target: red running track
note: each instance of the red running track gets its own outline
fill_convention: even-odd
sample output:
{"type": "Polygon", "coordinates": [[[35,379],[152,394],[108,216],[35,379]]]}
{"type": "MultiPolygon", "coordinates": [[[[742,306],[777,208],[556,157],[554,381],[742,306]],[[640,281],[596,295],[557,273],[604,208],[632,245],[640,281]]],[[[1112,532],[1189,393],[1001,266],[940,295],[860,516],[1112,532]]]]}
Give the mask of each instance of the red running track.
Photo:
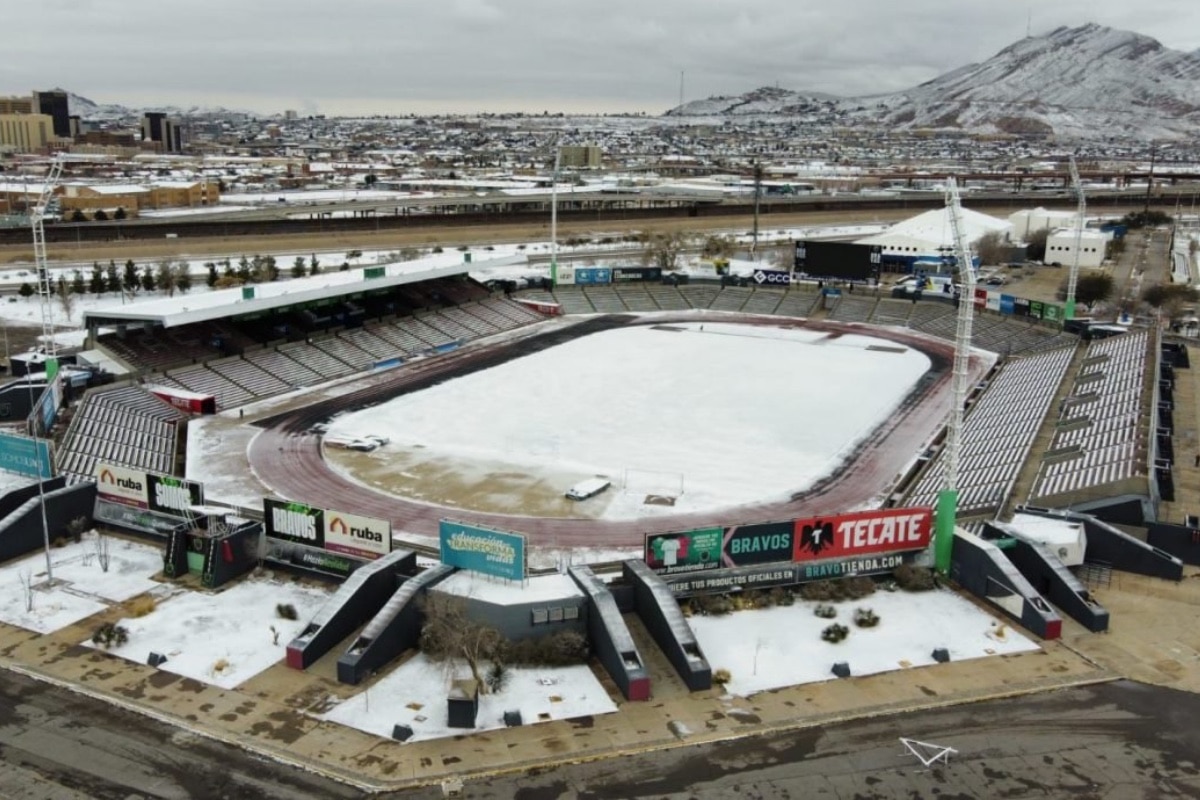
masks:
{"type": "MultiPolygon", "coordinates": [[[[952,376],[953,345],[906,331],[824,321],[721,315],[711,319],[742,324],[799,327],[830,333],[868,335],[918,349],[930,357],[933,365],[925,380],[891,417],[860,445],[841,470],[789,500],[751,504],[713,511],[613,521],[585,519],[533,517],[476,512],[427,504],[383,493],[348,480],[329,468],[321,455],[320,436],[306,432],[311,423],[342,410],[361,407],[360,392],[324,402],[317,416],[303,408],[276,417],[251,443],[247,456],[257,476],[279,496],[317,506],[338,509],[391,520],[394,533],[437,536],[439,520],[445,518],[524,533],[531,547],[640,547],[647,533],[675,531],[704,526],[776,520],[841,512],[870,505],[891,488],[897,477],[942,426],[949,407],[952,376]]],[[[489,354],[512,345],[505,343],[464,350],[391,373],[378,388],[387,397],[397,395],[421,380],[445,380],[470,369],[489,354]]],[[[654,317],[649,324],[700,319],[698,315],[676,318],[654,317]]],[[[986,369],[982,360],[972,359],[973,383],[986,369]]]]}

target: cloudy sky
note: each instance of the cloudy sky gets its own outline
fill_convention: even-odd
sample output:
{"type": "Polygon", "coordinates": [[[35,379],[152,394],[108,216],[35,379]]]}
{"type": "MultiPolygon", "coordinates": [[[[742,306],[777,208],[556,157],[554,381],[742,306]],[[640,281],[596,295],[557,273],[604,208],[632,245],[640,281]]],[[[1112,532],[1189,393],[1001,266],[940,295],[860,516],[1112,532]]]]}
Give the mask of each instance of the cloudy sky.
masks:
{"type": "Polygon", "coordinates": [[[1054,0],[840,0],[830,3],[769,0],[408,0],[32,0],[5,4],[0,42],[0,95],[59,86],[99,102],[131,105],[223,106],[265,113],[296,109],[304,113],[389,114],[490,111],[660,112],[678,103],[682,71],[685,99],[740,93],[762,85],[849,95],[902,90],[969,62],[983,60],[1025,35],[1030,10],[1033,34],[1093,22],[1154,36],[1169,47],[1190,51],[1200,49],[1200,2],[1189,0],[1054,0]]]}

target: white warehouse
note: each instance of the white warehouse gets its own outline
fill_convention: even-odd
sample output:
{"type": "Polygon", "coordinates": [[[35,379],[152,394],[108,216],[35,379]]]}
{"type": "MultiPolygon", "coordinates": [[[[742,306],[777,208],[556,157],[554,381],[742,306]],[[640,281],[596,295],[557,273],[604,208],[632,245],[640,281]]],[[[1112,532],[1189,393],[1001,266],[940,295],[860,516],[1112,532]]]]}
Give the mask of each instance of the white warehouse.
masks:
{"type": "MultiPolygon", "coordinates": [[[[1043,261],[1047,264],[1056,264],[1070,267],[1075,261],[1075,246],[1077,231],[1073,228],[1059,228],[1051,232],[1047,238],[1045,255],[1043,261]]],[[[1079,266],[1085,268],[1096,268],[1101,267],[1105,259],[1108,241],[1112,238],[1112,233],[1093,230],[1084,230],[1080,239],[1079,266]]]]}

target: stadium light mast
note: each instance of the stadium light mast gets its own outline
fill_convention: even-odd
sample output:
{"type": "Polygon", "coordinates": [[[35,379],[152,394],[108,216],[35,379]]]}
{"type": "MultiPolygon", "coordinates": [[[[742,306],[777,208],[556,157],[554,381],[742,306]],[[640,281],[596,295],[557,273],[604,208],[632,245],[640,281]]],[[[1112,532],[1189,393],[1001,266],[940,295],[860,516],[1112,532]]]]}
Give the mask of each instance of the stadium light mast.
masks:
{"type": "Polygon", "coordinates": [[[554,142],[555,154],[552,178],[552,186],[551,237],[551,284],[557,287],[558,279],[558,242],[557,237],[558,185],[561,162],[561,145],[560,140],[557,136],[554,142]]]}
{"type": "Polygon", "coordinates": [[[959,295],[953,371],[951,410],[948,437],[945,454],[945,482],[937,500],[936,527],[934,548],[935,566],[939,572],[949,573],[957,509],[959,472],[965,414],[964,407],[969,388],[969,373],[976,279],[974,264],[967,239],[958,189],[954,177],[948,177],[945,200],[952,232],[961,288],[959,295]]]}
{"type": "Polygon", "coordinates": [[[1086,211],[1086,201],[1075,158],[1072,153],[1069,162],[1070,175],[1073,189],[1077,197],[1078,204],[1074,243],[1074,251],[1072,263],[1068,278],[1068,282],[1064,310],[1064,317],[1067,321],[1075,318],[1076,292],[1080,260],[1080,256],[1086,211]]]}

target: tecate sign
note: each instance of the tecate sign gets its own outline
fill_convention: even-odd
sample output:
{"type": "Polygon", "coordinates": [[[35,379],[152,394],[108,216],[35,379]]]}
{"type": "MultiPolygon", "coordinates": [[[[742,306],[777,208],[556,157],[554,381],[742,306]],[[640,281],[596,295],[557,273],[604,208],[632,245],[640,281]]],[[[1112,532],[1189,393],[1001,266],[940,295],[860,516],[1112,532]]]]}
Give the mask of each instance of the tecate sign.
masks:
{"type": "Polygon", "coordinates": [[[760,285],[789,285],[791,281],[791,273],[780,271],[756,270],[752,276],[753,280],[760,285]]]}
{"type": "Polygon", "coordinates": [[[874,553],[897,552],[922,549],[929,545],[932,531],[932,510],[928,508],[903,508],[871,511],[796,520],[794,536],[794,560],[800,562],[821,559],[838,559],[874,553]]]}
{"type": "Polygon", "coordinates": [[[303,504],[264,498],[264,517],[267,536],[319,548],[324,548],[324,510],[303,504]]]}
{"type": "Polygon", "coordinates": [[[98,461],[94,468],[94,475],[96,482],[98,495],[103,499],[144,508],[148,508],[147,479],[145,472],[131,470],[127,468],[98,461]]]}
{"type": "Polygon", "coordinates": [[[391,550],[391,527],[389,521],[330,510],[324,513],[325,525],[324,533],[326,550],[372,559],[385,555],[391,550]]]}

